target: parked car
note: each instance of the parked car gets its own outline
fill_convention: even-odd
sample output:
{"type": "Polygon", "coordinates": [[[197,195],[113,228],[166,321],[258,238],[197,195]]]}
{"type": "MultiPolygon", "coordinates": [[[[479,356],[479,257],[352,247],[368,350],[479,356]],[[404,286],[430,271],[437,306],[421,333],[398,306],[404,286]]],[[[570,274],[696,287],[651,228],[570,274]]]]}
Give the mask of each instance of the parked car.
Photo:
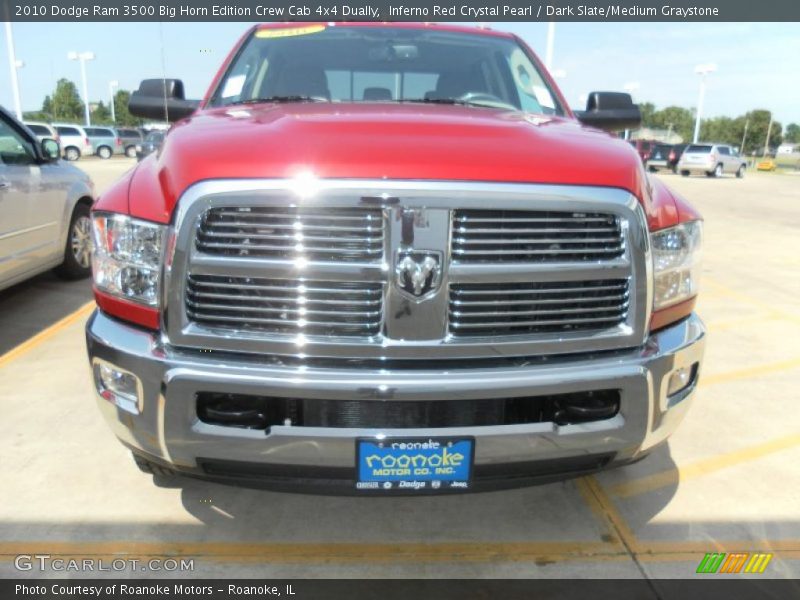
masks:
{"type": "Polygon", "coordinates": [[[705,339],[704,325],[694,313],[703,223],[697,211],[656,178],[643,179],[638,154],[608,132],[638,128],[641,114],[627,93],[592,92],[585,111],[574,114],[531,50],[515,35],[449,24],[342,23],[333,25],[257,24],[238,42],[203,101],[185,100],[180,80],[144,80],[130,98],[129,111],[146,120],[177,120],[160,149],[105,192],[93,210],[95,311],[87,325],[87,345],[100,411],[142,470],[297,489],[305,486],[365,494],[453,492],[529,484],[556,476],[567,477],[641,459],[669,437],[685,414],[697,385],[705,339]],[[402,93],[365,92],[390,84],[402,93]]]}
{"type": "Polygon", "coordinates": [[[737,178],[743,178],[746,168],[746,161],[739,154],[737,149],[729,145],[712,143],[701,143],[687,146],[678,163],[677,168],[684,177],[694,173],[702,172],[711,177],[720,177],[725,173],[735,174],[737,178]]]}
{"type": "Polygon", "coordinates": [[[166,131],[151,131],[140,144],[136,145],[136,157],[138,161],[140,161],[147,156],[159,149],[166,135],[166,131]]]}
{"type": "Polygon", "coordinates": [[[61,150],[65,159],[71,161],[75,161],[79,159],[83,156],[90,156],[95,152],[87,134],[81,125],[70,124],[54,123],[53,126],[56,130],[60,138],[61,150]]]}
{"type": "Polygon", "coordinates": [[[0,106],[0,290],[55,267],[59,274],[67,278],[87,277],[90,273],[91,242],[90,209],[93,200],[93,186],[88,176],[82,171],[60,160],[58,144],[51,137],[40,141],[7,111],[0,106]]]}
{"type": "Polygon", "coordinates": [[[767,171],[769,172],[777,170],[777,165],[773,157],[764,157],[757,163],[756,168],[759,171],[767,171]]]}
{"type": "Polygon", "coordinates": [[[652,172],[656,172],[662,170],[670,170],[674,173],[677,173],[677,165],[682,154],[687,144],[677,144],[673,145],[660,143],[654,145],[650,151],[650,155],[646,162],[648,169],[652,172]]]}
{"type": "Polygon", "coordinates": [[[139,130],[131,128],[118,128],[116,131],[118,136],[121,140],[125,155],[130,158],[133,158],[137,156],[136,147],[142,143],[143,139],[142,133],[139,130]]]}
{"type": "Polygon", "coordinates": [[[629,144],[636,149],[641,158],[642,163],[646,163],[650,156],[652,148],[655,144],[655,142],[644,140],[638,139],[640,140],[629,140],[629,144]]]}
{"type": "Polygon", "coordinates": [[[60,138],[58,133],[53,126],[46,123],[38,122],[26,122],[23,123],[30,131],[34,133],[38,140],[42,141],[47,138],[54,139],[60,144],[60,138]]]}
{"type": "Polygon", "coordinates": [[[85,127],[84,129],[88,136],[93,149],[93,153],[103,159],[109,159],[115,154],[124,154],[124,149],[122,141],[114,129],[103,127],[85,127]]]}
{"type": "Polygon", "coordinates": [[[800,169],[800,144],[796,143],[783,143],[775,150],[774,159],[776,167],[787,168],[800,169]]]}

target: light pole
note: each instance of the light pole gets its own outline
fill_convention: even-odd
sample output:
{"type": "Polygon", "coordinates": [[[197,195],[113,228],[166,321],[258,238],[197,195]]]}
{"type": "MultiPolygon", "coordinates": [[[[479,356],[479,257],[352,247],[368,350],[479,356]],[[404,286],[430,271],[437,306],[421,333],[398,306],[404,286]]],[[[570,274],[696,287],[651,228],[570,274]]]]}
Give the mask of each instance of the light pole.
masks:
{"type": "Polygon", "coordinates": [[[547,38],[546,46],[545,63],[546,68],[549,70],[551,69],[553,60],[554,44],[555,30],[555,22],[552,21],[548,23],[547,38]]]}
{"type": "Polygon", "coordinates": [[[769,143],[772,125],[773,123],[773,116],[770,111],[770,118],[767,131],[764,148],[763,156],[766,158],[768,154],[769,143]]]}
{"type": "Polygon", "coordinates": [[[115,100],[114,89],[120,86],[118,80],[113,80],[109,82],[109,90],[111,102],[110,106],[111,110],[112,121],[116,124],[115,105],[115,100]]]}
{"type": "Polygon", "coordinates": [[[90,127],[90,113],[86,69],[85,65],[87,61],[95,60],[95,54],[92,52],[82,52],[80,53],[72,51],[67,54],[68,60],[77,60],[80,62],[81,70],[83,94],[85,118],[85,125],[90,127]]]}
{"type": "Polygon", "coordinates": [[[7,21],[5,25],[7,48],[9,59],[9,65],[11,78],[12,92],[15,107],[15,111],[17,119],[22,120],[21,101],[17,69],[23,66],[21,61],[17,61],[15,53],[11,23],[7,21]]]}
{"type": "Polygon", "coordinates": [[[696,119],[693,137],[693,143],[697,143],[699,136],[701,119],[704,99],[706,78],[708,74],[716,71],[717,67],[714,63],[709,63],[695,66],[695,73],[701,76],[701,80],[696,115],[696,119]]]}

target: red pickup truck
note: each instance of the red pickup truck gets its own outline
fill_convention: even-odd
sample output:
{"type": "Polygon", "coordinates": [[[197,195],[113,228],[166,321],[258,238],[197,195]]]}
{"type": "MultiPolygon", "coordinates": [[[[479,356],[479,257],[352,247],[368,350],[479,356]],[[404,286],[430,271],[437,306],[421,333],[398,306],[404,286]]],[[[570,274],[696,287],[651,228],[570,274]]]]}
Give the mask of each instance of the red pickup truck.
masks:
{"type": "Polygon", "coordinates": [[[255,25],[235,46],[201,101],[186,100],[180,80],[145,80],[130,101],[132,114],[175,122],[161,147],[102,195],[93,208],[95,312],[87,326],[88,350],[102,413],[143,470],[290,489],[334,490],[361,494],[451,492],[530,484],[637,461],[667,439],[685,414],[698,381],[705,337],[704,325],[694,313],[702,228],[700,216],[687,202],[647,175],[634,148],[608,132],[636,127],[641,116],[627,93],[592,92],[585,111],[574,114],[534,53],[515,35],[449,24],[292,24],[255,25]]]}

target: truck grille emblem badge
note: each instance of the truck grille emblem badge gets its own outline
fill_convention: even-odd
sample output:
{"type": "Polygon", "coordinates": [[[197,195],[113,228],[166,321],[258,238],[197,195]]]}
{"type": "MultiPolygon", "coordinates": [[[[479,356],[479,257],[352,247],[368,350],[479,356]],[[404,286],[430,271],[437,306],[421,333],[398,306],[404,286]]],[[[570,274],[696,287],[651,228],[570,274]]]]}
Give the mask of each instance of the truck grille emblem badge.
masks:
{"type": "Polygon", "coordinates": [[[441,276],[442,253],[433,251],[398,250],[395,272],[397,285],[401,292],[412,299],[419,300],[435,292],[439,287],[441,276]]]}

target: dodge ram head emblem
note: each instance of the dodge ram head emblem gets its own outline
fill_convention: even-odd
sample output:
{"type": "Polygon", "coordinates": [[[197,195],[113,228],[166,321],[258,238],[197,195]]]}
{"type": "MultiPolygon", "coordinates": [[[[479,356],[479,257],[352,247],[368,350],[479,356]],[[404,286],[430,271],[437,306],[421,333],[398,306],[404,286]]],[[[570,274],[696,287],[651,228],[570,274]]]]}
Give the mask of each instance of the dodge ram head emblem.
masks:
{"type": "Polygon", "coordinates": [[[403,250],[398,251],[395,271],[396,277],[396,286],[406,295],[414,299],[421,299],[437,290],[441,277],[442,254],[440,252],[428,251],[403,250]]]}

